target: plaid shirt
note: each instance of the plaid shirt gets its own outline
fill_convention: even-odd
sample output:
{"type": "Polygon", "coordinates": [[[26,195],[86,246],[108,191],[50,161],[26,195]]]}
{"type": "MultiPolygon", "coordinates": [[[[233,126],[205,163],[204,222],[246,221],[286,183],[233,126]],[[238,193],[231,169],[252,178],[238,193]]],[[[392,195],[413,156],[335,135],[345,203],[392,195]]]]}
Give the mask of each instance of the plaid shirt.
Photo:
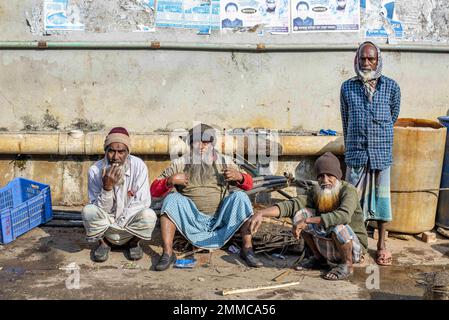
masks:
{"type": "Polygon", "coordinates": [[[383,170],[392,164],[393,126],[399,116],[401,95],[399,85],[393,80],[385,76],[381,76],[378,81],[372,104],[370,103],[364,92],[364,88],[362,82],[355,77],[344,82],[341,87],[341,94],[340,98],[341,112],[345,145],[345,160],[347,165],[351,167],[357,167],[369,165],[371,169],[383,170]]]}

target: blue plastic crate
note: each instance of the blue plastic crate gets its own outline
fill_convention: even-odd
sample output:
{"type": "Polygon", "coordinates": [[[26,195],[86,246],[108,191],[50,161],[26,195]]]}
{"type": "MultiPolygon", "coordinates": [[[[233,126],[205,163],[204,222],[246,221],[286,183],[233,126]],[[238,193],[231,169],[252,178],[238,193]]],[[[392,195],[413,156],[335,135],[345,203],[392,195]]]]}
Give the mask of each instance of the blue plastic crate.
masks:
{"type": "Polygon", "coordinates": [[[52,219],[53,215],[51,201],[51,194],[49,185],[22,178],[15,178],[4,187],[0,189],[0,243],[6,244],[14,240],[19,236],[39,225],[47,222],[52,219]]]}

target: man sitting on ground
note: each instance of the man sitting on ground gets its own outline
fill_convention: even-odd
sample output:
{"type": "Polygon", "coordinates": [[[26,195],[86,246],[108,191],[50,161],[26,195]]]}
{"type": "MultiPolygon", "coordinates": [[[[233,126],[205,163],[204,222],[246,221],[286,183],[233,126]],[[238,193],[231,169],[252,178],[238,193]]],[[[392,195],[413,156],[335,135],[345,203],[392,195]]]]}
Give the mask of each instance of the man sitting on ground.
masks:
{"type": "Polygon", "coordinates": [[[89,241],[98,241],[98,245],[93,251],[93,260],[97,262],[107,261],[110,250],[110,244],[121,246],[128,243],[128,259],[137,260],[142,258],[143,252],[139,244],[140,239],[150,240],[157,218],[155,212],[150,208],[151,198],[149,190],[148,169],[142,160],[130,154],[130,136],[125,128],[117,127],[110,131],[104,143],[105,157],[90,167],[88,175],[88,192],[90,204],[86,205],[82,211],[82,216],[87,235],[89,241]]]}
{"type": "Polygon", "coordinates": [[[307,245],[311,250],[313,255],[301,263],[296,269],[318,269],[328,262],[338,264],[323,276],[328,280],[339,280],[346,279],[353,271],[353,263],[359,263],[367,249],[368,241],[362,210],[359,202],[356,188],[347,182],[341,181],[342,175],[339,160],[332,153],[328,152],[317,159],[315,167],[318,185],[306,195],[302,195],[292,199],[279,203],[274,206],[256,212],[251,221],[250,229],[252,233],[256,232],[262,223],[262,217],[292,217],[294,224],[292,231],[296,238],[303,237],[307,245]]]}
{"type": "Polygon", "coordinates": [[[155,269],[159,271],[166,270],[176,260],[176,256],[173,252],[173,238],[177,229],[194,247],[209,249],[219,249],[240,229],[243,240],[241,256],[251,268],[263,266],[252,250],[252,239],[249,230],[249,219],[254,212],[249,198],[243,191],[234,191],[229,194],[229,185],[245,190],[252,190],[253,180],[249,174],[242,173],[230,157],[221,154],[214,147],[216,142],[215,129],[205,124],[200,124],[190,130],[188,138],[191,152],[173,161],[151,185],[151,193],[153,197],[161,197],[166,195],[162,205],[160,221],[163,245],[163,253],[155,269]]]}

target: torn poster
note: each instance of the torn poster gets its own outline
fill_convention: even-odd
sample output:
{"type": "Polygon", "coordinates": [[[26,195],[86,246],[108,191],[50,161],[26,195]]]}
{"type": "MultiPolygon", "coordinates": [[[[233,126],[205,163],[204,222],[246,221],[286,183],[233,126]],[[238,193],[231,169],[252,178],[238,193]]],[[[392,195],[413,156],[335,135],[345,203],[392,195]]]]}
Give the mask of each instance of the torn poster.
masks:
{"type": "Polygon", "coordinates": [[[316,32],[333,32],[358,32],[360,28],[360,0],[291,0],[291,21],[293,33],[316,32]]]}
{"type": "Polygon", "coordinates": [[[221,26],[222,30],[229,29],[246,29],[261,26],[268,32],[276,34],[289,34],[289,26],[290,8],[288,0],[227,0],[225,1],[221,0],[221,26]]]}
{"type": "Polygon", "coordinates": [[[208,34],[212,30],[219,29],[219,0],[157,0],[156,27],[166,27],[192,29],[199,30],[200,33],[208,34]]]}
{"type": "Polygon", "coordinates": [[[365,15],[365,37],[371,37],[386,38],[394,35],[395,38],[403,38],[403,30],[402,23],[397,18],[395,10],[395,0],[383,0],[375,2],[370,0],[361,0],[361,7],[364,11],[365,15]]]}
{"type": "Polygon", "coordinates": [[[73,0],[44,0],[44,23],[45,31],[80,31],[84,30],[84,25],[81,21],[81,16],[80,9],[73,0]]]}
{"type": "MultiPolygon", "coordinates": [[[[139,0],[142,2],[138,4],[141,6],[136,8],[145,11],[149,15],[154,14],[154,16],[156,12],[155,8],[156,0],[139,0]]],[[[137,24],[136,26],[136,30],[133,32],[155,32],[156,30],[155,26],[151,23],[141,23],[143,24],[137,24]]],[[[150,21],[150,15],[149,17],[148,21],[149,19],[150,21]]]]}

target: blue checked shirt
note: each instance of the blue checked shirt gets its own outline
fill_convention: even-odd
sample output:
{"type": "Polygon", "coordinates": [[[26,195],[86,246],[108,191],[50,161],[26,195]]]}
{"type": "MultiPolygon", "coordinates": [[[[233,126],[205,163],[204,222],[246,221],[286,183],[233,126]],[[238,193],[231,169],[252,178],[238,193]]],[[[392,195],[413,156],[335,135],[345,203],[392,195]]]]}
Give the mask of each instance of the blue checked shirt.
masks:
{"type": "Polygon", "coordinates": [[[369,165],[371,169],[383,170],[392,164],[393,126],[397,119],[400,111],[400,105],[401,95],[399,85],[393,80],[385,76],[381,76],[377,84],[372,103],[370,103],[364,92],[364,88],[362,82],[356,78],[349,79],[342,84],[341,89],[340,103],[345,145],[345,160],[347,165],[351,167],[357,167],[369,165]]]}

